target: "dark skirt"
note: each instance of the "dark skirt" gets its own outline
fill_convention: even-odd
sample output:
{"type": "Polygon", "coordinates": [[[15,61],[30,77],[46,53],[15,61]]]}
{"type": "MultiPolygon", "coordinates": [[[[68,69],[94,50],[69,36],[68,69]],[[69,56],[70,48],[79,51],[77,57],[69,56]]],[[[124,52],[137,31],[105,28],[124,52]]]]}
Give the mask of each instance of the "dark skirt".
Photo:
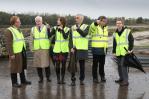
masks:
{"type": "Polygon", "coordinates": [[[88,50],[77,50],[76,52],[76,56],[77,60],[84,60],[88,59],[88,50]]]}
{"type": "Polygon", "coordinates": [[[68,53],[54,53],[54,54],[53,58],[56,63],[58,61],[63,62],[67,60],[68,53]]]}

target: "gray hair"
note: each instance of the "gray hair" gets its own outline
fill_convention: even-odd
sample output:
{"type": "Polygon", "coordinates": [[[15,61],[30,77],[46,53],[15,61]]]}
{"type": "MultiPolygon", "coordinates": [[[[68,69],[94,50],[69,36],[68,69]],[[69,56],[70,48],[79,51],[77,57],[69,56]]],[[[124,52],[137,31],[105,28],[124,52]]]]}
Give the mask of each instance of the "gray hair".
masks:
{"type": "Polygon", "coordinates": [[[80,14],[75,15],[78,16],[79,16],[83,19],[84,19],[84,15],[80,14]]]}
{"type": "Polygon", "coordinates": [[[35,21],[39,20],[42,21],[42,17],[40,16],[36,16],[35,19],[35,21]]]}
{"type": "Polygon", "coordinates": [[[84,17],[84,15],[80,14],[75,15],[78,16],[81,18],[81,19],[83,23],[84,17]]]}

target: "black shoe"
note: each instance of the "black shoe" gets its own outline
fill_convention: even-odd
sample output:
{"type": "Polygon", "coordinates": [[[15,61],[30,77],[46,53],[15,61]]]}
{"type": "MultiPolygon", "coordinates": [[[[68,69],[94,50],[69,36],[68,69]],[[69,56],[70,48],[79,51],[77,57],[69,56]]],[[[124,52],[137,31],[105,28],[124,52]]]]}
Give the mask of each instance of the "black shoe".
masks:
{"type": "Polygon", "coordinates": [[[51,79],[49,78],[47,78],[47,82],[51,82],[51,79]]]}
{"type": "Polygon", "coordinates": [[[31,82],[26,80],[25,82],[22,82],[22,84],[27,85],[31,85],[31,82]]]}
{"type": "Polygon", "coordinates": [[[120,80],[115,80],[115,83],[120,83],[124,80],[122,80],[118,79],[120,80]]]}
{"type": "Polygon", "coordinates": [[[84,85],[84,82],[82,81],[80,81],[80,85],[84,85]]]}
{"type": "Polygon", "coordinates": [[[73,82],[72,80],[71,86],[75,86],[76,85],[74,80],[73,82]]]}
{"type": "Polygon", "coordinates": [[[43,79],[41,77],[40,80],[39,79],[38,83],[43,83],[43,79]]]}
{"type": "Polygon", "coordinates": [[[62,79],[61,84],[65,84],[65,81],[63,80],[62,79]]]}
{"type": "Polygon", "coordinates": [[[58,79],[57,84],[61,84],[61,81],[59,80],[58,79]]]}
{"type": "Polygon", "coordinates": [[[98,83],[100,82],[96,79],[93,79],[93,83],[98,83]]]}
{"type": "Polygon", "coordinates": [[[120,86],[128,86],[130,84],[127,82],[122,81],[120,84],[120,86]]]}
{"type": "Polygon", "coordinates": [[[12,87],[20,88],[22,86],[20,84],[16,83],[11,85],[13,86],[12,87]]]}
{"type": "Polygon", "coordinates": [[[101,82],[106,82],[106,81],[105,77],[101,77],[101,82]]]}

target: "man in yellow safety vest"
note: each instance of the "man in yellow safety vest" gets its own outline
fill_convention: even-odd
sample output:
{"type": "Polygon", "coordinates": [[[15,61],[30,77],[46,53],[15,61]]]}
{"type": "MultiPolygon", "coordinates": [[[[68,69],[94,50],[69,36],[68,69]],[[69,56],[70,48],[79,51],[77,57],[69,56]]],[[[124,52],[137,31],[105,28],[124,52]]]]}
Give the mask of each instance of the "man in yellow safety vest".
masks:
{"type": "Polygon", "coordinates": [[[93,63],[92,70],[93,82],[95,83],[99,83],[98,78],[97,71],[98,65],[99,67],[99,72],[101,79],[102,82],[106,82],[104,69],[105,61],[105,57],[107,52],[108,44],[108,33],[107,22],[107,18],[104,16],[100,16],[97,20],[90,25],[89,33],[91,37],[91,43],[93,58],[93,63]]]}
{"type": "Polygon", "coordinates": [[[30,46],[32,51],[33,51],[34,56],[33,63],[33,67],[36,67],[37,68],[37,72],[39,77],[39,83],[43,83],[43,69],[45,69],[46,77],[48,82],[52,81],[50,79],[50,72],[49,59],[49,55],[50,41],[48,36],[49,30],[48,32],[48,28],[47,26],[43,24],[42,17],[38,16],[35,19],[36,26],[32,27],[31,32],[30,39],[31,37],[31,46],[30,46]]]}
{"type": "Polygon", "coordinates": [[[11,76],[12,86],[15,87],[20,87],[22,86],[20,85],[23,84],[27,85],[30,84],[31,84],[31,82],[26,80],[25,73],[25,69],[27,69],[27,65],[26,52],[26,47],[25,40],[23,34],[20,29],[21,22],[19,17],[17,16],[12,16],[10,20],[11,27],[10,25],[9,29],[8,27],[5,34],[6,48],[8,52],[10,62],[11,76]],[[20,77],[20,79],[21,83],[19,85],[17,78],[17,73],[19,73],[20,77]]]}
{"type": "MultiPolygon", "coordinates": [[[[84,82],[83,82],[85,78],[85,60],[87,59],[88,55],[88,34],[89,26],[85,24],[83,24],[84,16],[80,14],[76,15],[75,18],[76,24],[71,27],[70,39],[70,43],[71,53],[75,53],[76,55],[77,60],[79,61],[80,69],[80,84],[83,85],[84,85],[84,82]]],[[[72,77],[72,84],[74,87],[75,83],[75,75],[73,72],[72,77]]]]}
{"type": "Polygon", "coordinates": [[[117,57],[118,61],[118,69],[119,79],[114,81],[116,82],[114,83],[118,83],[122,86],[127,86],[129,85],[128,80],[128,73],[127,66],[124,66],[124,58],[127,53],[130,53],[131,53],[134,45],[134,39],[132,35],[131,30],[126,27],[124,27],[124,20],[122,18],[118,18],[120,19],[117,19],[116,24],[117,28],[115,32],[114,34],[113,32],[113,53],[114,57],[117,57]],[[128,51],[128,52],[125,49],[125,47],[128,51]]]}

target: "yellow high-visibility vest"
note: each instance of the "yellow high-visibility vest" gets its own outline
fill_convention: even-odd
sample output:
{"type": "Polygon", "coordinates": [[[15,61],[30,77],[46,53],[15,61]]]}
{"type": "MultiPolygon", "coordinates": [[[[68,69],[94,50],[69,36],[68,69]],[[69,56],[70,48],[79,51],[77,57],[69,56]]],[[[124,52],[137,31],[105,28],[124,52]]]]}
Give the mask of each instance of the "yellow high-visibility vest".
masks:
{"type": "Polygon", "coordinates": [[[108,27],[106,27],[108,26],[104,27],[104,29],[100,28],[102,27],[98,25],[99,26],[95,26],[93,22],[90,26],[89,33],[91,37],[91,46],[97,48],[108,48],[108,27]]]}
{"type": "Polygon", "coordinates": [[[50,45],[50,40],[48,38],[47,29],[45,25],[44,25],[40,33],[40,31],[39,30],[36,26],[32,28],[33,38],[33,50],[45,49],[49,49],[50,45]]]}
{"type": "Polygon", "coordinates": [[[23,33],[18,30],[17,28],[13,27],[9,27],[8,30],[10,30],[13,36],[13,52],[14,54],[22,52],[23,48],[23,46],[26,50],[26,46],[24,38],[23,33]]]}
{"type": "Polygon", "coordinates": [[[130,32],[130,29],[125,29],[122,34],[119,36],[118,33],[114,33],[113,36],[115,38],[116,41],[116,45],[118,45],[116,46],[116,56],[125,56],[126,55],[127,51],[125,49],[126,48],[128,50],[128,45],[129,45],[128,37],[130,32]],[[124,48],[124,47],[126,47],[124,48]]]}
{"type": "MultiPolygon", "coordinates": [[[[82,37],[76,30],[76,25],[73,25],[71,29],[72,29],[72,35],[73,41],[73,45],[76,49],[87,50],[88,50],[88,38],[89,40],[88,34],[86,37],[82,37]]],[[[88,26],[89,25],[83,24],[82,24],[80,28],[83,32],[88,26]]]]}
{"type": "MultiPolygon", "coordinates": [[[[60,52],[64,53],[69,52],[69,46],[68,48],[69,40],[68,38],[66,39],[63,38],[63,34],[60,32],[55,28],[56,32],[55,41],[53,52],[56,53],[60,53],[60,52]]],[[[66,34],[69,30],[69,28],[67,27],[66,28],[65,26],[64,31],[66,34]]]]}

